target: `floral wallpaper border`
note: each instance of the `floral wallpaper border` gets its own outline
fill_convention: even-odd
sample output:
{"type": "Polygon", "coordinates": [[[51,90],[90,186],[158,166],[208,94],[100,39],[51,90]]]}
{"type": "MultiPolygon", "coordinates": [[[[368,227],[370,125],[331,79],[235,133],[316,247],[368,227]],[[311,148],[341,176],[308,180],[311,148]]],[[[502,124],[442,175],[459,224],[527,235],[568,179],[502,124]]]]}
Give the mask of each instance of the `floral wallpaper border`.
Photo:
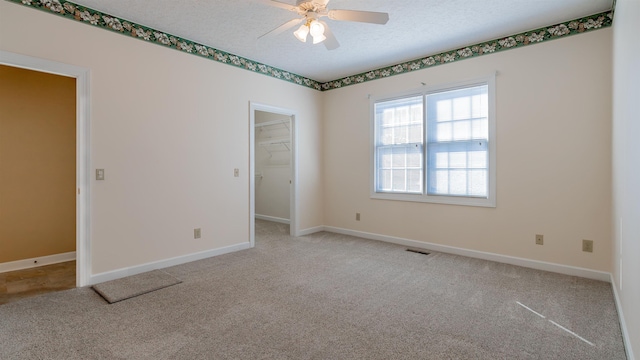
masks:
{"type": "Polygon", "coordinates": [[[608,27],[612,25],[615,2],[612,11],[597,14],[522,33],[477,44],[369,71],[323,83],[286,71],[163,32],[150,28],[64,0],[6,0],[53,13],[64,17],[157,44],[272,77],[321,91],[325,91],[384,78],[470,58],[556,39],[608,27]]]}
{"type": "Polygon", "coordinates": [[[64,0],[7,0],[37,9],[46,11],[90,25],[113,31],[149,42],[213,60],[219,62],[234,66],[321,91],[321,83],[290,72],[267,65],[220,50],[141,25],[64,0]]]}
{"type": "Polygon", "coordinates": [[[610,11],[534,30],[465,47],[405,62],[327,82],[322,84],[322,90],[324,91],[410,72],[435,66],[515,48],[526,46],[611,26],[614,12],[610,11]]]}

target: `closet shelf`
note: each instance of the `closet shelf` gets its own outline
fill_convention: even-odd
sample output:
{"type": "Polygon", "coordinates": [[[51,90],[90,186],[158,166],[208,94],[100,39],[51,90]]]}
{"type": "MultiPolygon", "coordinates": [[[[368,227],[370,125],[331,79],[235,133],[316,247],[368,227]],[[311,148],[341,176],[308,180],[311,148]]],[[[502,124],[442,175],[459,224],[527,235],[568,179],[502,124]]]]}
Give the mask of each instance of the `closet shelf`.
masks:
{"type": "Polygon", "coordinates": [[[290,140],[271,140],[267,141],[259,142],[258,145],[266,151],[271,157],[273,154],[273,152],[284,151],[290,151],[290,140]]]}
{"type": "Polygon", "coordinates": [[[271,140],[263,141],[258,143],[259,146],[270,146],[281,145],[287,147],[288,150],[289,148],[290,140],[286,139],[281,139],[283,140],[271,140]]]}
{"type": "Polygon", "coordinates": [[[264,122],[255,124],[255,128],[260,128],[260,130],[264,130],[265,127],[286,127],[289,131],[289,118],[284,118],[286,119],[282,119],[264,122]]]}

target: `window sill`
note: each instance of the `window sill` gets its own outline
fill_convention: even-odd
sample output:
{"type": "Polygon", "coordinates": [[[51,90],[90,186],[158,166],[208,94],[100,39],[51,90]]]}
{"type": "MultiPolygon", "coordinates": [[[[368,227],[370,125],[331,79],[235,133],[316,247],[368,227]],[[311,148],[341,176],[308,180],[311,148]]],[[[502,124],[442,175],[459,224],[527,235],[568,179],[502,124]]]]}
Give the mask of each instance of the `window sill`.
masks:
{"type": "Polygon", "coordinates": [[[487,198],[480,198],[457,196],[439,196],[416,194],[386,193],[372,192],[370,198],[374,199],[398,201],[418,202],[453,205],[483,207],[490,207],[495,208],[496,206],[495,196],[487,198]]]}

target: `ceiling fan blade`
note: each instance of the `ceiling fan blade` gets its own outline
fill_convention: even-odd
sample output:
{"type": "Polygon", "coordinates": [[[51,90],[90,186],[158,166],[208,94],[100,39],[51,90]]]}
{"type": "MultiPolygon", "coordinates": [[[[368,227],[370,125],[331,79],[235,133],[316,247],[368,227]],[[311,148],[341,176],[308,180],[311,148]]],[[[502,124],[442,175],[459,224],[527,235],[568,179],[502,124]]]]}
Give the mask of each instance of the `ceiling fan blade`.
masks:
{"type": "Polygon", "coordinates": [[[326,38],[323,42],[327,50],[333,50],[339,47],[340,45],[336,38],[330,29],[328,25],[324,21],[320,21],[320,22],[325,28],[324,34],[326,38]]]}
{"type": "Polygon", "coordinates": [[[295,12],[298,12],[298,7],[288,4],[284,3],[274,0],[258,0],[261,2],[267,5],[273,6],[276,7],[295,12]]]}
{"type": "Polygon", "coordinates": [[[274,36],[279,34],[291,28],[300,23],[305,19],[303,18],[297,18],[286,22],[278,27],[264,34],[257,38],[259,39],[268,35],[272,35],[274,36]]]}
{"type": "Polygon", "coordinates": [[[386,24],[389,19],[388,13],[376,12],[363,11],[351,10],[339,10],[330,10],[327,15],[330,19],[342,21],[350,21],[370,23],[379,24],[386,24]]]}

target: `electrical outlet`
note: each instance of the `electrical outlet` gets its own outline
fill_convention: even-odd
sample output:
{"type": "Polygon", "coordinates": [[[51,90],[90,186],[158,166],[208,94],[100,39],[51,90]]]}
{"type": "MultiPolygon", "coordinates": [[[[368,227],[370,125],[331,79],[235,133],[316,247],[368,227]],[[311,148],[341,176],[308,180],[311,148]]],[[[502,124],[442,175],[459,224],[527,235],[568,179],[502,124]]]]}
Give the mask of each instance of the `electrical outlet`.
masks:
{"type": "Polygon", "coordinates": [[[582,242],[582,251],[584,252],[588,252],[592,253],[593,251],[593,240],[589,240],[583,239],[582,242]]]}
{"type": "Polygon", "coordinates": [[[360,221],[360,213],[356,213],[356,221],[360,221]]]}
{"type": "Polygon", "coordinates": [[[543,235],[537,234],[536,233],[535,239],[535,243],[538,245],[542,245],[544,244],[543,235]]]}
{"type": "Polygon", "coordinates": [[[201,238],[201,228],[195,228],[194,231],[194,239],[198,239],[201,238]]]}
{"type": "Polygon", "coordinates": [[[239,177],[239,170],[240,169],[236,168],[234,170],[234,177],[239,177]]]}
{"type": "Polygon", "coordinates": [[[105,170],[103,169],[96,169],[96,180],[104,180],[105,178],[105,170]]]}

